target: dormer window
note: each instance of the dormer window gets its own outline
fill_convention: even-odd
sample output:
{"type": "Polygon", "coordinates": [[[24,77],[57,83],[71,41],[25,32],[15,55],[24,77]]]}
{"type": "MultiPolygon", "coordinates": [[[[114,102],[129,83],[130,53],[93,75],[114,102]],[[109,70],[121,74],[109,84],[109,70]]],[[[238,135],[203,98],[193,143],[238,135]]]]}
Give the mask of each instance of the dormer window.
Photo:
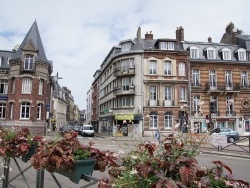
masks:
{"type": "Polygon", "coordinates": [[[29,54],[25,55],[24,70],[32,70],[33,68],[34,60],[34,56],[29,54]]]}
{"type": "Polygon", "coordinates": [[[209,47],[206,49],[207,53],[207,59],[216,59],[215,50],[213,47],[209,47]]]}
{"type": "Polygon", "coordinates": [[[131,42],[128,42],[121,44],[122,49],[121,47],[122,52],[123,51],[126,51],[131,50],[131,42]]]}
{"type": "Polygon", "coordinates": [[[238,49],[236,52],[238,53],[238,60],[241,61],[246,61],[246,50],[241,48],[242,49],[238,49]]]}
{"type": "Polygon", "coordinates": [[[190,53],[191,59],[199,59],[199,49],[196,47],[190,47],[190,53]]]}
{"type": "Polygon", "coordinates": [[[226,48],[222,49],[222,56],[223,60],[231,60],[231,53],[230,49],[226,48]]]}
{"type": "Polygon", "coordinates": [[[160,42],[160,49],[163,50],[174,50],[174,42],[160,42]]]}

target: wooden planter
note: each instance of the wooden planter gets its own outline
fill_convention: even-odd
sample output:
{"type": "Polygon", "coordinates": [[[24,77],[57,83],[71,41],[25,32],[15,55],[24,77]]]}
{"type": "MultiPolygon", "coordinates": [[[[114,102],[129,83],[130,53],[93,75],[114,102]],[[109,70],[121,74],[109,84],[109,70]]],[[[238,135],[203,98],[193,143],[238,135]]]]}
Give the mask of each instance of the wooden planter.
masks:
{"type": "Polygon", "coordinates": [[[79,183],[80,179],[82,179],[82,175],[84,174],[88,175],[92,175],[96,161],[95,159],[91,159],[89,160],[79,160],[75,162],[74,166],[72,171],[68,171],[56,170],[54,172],[58,173],[67,177],[73,182],[77,184],[79,183]]]}
{"type": "Polygon", "coordinates": [[[26,163],[27,163],[27,162],[35,152],[35,149],[39,147],[37,146],[31,146],[29,150],[28,154],[22,156],[22,161],[26,163]]]}

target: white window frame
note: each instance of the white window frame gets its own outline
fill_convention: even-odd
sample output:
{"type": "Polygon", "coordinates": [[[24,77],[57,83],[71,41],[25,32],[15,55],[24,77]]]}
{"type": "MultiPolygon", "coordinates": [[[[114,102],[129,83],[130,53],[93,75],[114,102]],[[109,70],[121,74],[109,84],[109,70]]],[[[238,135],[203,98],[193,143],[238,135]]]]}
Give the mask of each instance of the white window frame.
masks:
{"type": "Polygon", "coordinates": [[[5,119],[6,117],[6,103],[0,103],[0,119],[5,119]]]}
{"type": "Polygon", "coordinates": [[[182,86],[179,88],[179,100],[182,101],[186,101],[186,87],[182,86]]]}
{"type": "Polygon", "coordinates": [[[226,99],[227,110],[228,114],[232,114],[234,110],[234,98],[230,96],[227,96],[226,99]]]}
{"type": "Polygon", "coordinates": [[[12,101],[10,104],[10,119],[13,119],[13,116],[14,104],[12,101]]]}
{"type": "Polygon", "coordinates": [[[165,88],[164,92],[165,90],[164,94],[165,100],[169,100],[167,101],[172,100],[172,87],[170,86],[165,86],[165,88]]]}
{"type": "Polygon", "coordinates": [[[225,77],[226,87],[228,87],[232,88],[233,87],[232,72],[231,70],[226,70],[225,73],[225,77]]]}
{"type": "Polygon", "coordinates": [[[241,86],[243,87],[247,87],[248,85],[248,72],[246,71],[242,71],[241,74],[241,86]]]}
{"type": "Polygon", "coordinates": [[[167,50],[168,49],[167,42],[160,42],[160,49],[163,50],[167,50]]]}
{"type": "Polygon", "coordinates": [[[8,80],[0,80],[0,94],[8,94],[8,80]]]}
{"type": "Polygon", "coordinates": [[[164,128],[167,129],[172,129],[173,125],[173,115],[170,113],[166,112],[164,116],[164,128]]]}
{"type": "Polygon", "coordinates": [[[222,50],[222,54],[223,60],[231,60],[231,50],[227,48],[223,48],[222,50]]]}
{"type": "Polygon", "coordinates": [[[32,88],[32,79],[28,77],[23,77],[22,82],[22,94],[31,94],[32,88]]]}
{"type": "Polygon", "coordinates": [[[185,65],[185,63],[181,62],[179,64],[179,70],[178,68],[179,72],[179,76],[186,76],[185,68],[186,70],[185,65]]]}
{"type": "Polygon", "coordinates": [[[38,103],[37,106],[37,115],[36,119],[39,120],[41,120],[42,110],[42,103],[38,103]]]}
{"type": "Polygon", "coordinates": [[[207,59],[216,59],[215,49],[213,47],[209,47],[206,49],[207,53],[207,59]]]}
{"type": "Polygon", "coordinates": [[[122,107],[129,107],[134,106],[133,101],[133,97],[125,96],[127,97],[122,97],[122,107]]]}
{"type": "Polygon", "coordinates": [[[122,78],[122,90],[124,91],[128,91],[130,87],[131,83],[131,81],[129,77],[125,77],[127,78],[122,78]]]}
{"type": "Polygon", "coordinates": [[[28,102],[22,102],[20,106],[20,119],[29,119],[30,117],[30,103],[28,102]]]}
{"type": "Polygon", "coordinates": [[[200,106],[201,108],[200,100],[200,96],[195,95],[193,98],[194,111],[199,112],[197,111],[201,110],[200,106]]]}
{"type": "Polygon", "coordinates": [[[41,95],[43,94],[43,88],[44,80],[40,79],[42,80],[39,80],[39,90],[38,94],[41,95]]]}
{"type": "Polygon", "coordinates": [[[246,50],[241,48],[242,49],[238,49],[237,51],[238,55],[238,60],[241,61],[246,61],[246,50]]]}
{"type": "Polygon", "coordinates": [[[124,42],[126,43],[122,43],[121,46],[121,51],[127,51],[131,50],[131,42],[124,42]]]}
{"type": "Polygon", "coordinates": [[[217,86],[217,75],[215,70],[213,69],[209,71],[209,78],[210,84],[210,88],[213,87],[211,88],[216,88],[217,86]]]}
{"type": "Polygon", "coordinates": [[[192,86],[196,86],[194,87],[200,86],[200,73],[199,69],[193,69],[192,72],[192,77],[193,81],[192,79],[193,83],[192,81],[192,86]]]}
{"type": "Polygon", "coordinates": [[[30,54],[26,54],[25,56],[24,65],[24,70],[32,70],[33,69],[34,61],[34,56],[30,54]]]}
{"type": "Polygon", "coordinates": [[[149,99],[151,100],[155,100],[153,101],[157,100],[157,86],[150,86],[149,89],[149,99]]]}
{"type": "Polygon", "coordinates": [[[167,43],[168,45],[168,50],[174,50],[174,42],[169,42],[167,43]]]}
{"type": "Polygon", "coordinates": [[[0,55],[0,66],[2,66],[2,57],[0,55]]]}
{"type": "Polygon", "coordinates": [[[190,47],[190,55],[191,59],[199,59],[199,48],[195,47],[190,47]]]}
{"type": "Polygon", "coordinates": [[[156,129],[158,126],[158,116],[157,112],[152,112],[150,113],[149,128],[152,129],[156,129]]]}
{"type": "Polygon", "coordinates": [[[157,73],[157,61],[155,60],[150,60],[149,63],[149,74],[152,75],[156,75],[157,73]]]}
{"type": "Polygon", "coordinates": [[[170,61],[164,61],[164,75],[166,75],[171,76],[172,74],[172,62],[170,61]]]}

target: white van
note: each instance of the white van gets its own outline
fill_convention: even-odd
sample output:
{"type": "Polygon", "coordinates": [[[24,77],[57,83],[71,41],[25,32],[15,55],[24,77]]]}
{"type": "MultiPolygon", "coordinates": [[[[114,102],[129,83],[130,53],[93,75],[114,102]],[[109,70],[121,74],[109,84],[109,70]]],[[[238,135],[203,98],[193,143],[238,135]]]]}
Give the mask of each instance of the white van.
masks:
{"type": "Polygon", "coordinates": [[[92,126],[93,125],[83,125],[82,130],[81,128],[80,134],[83,136],[90,136],[94,137],[94,130],[92,126]]]}

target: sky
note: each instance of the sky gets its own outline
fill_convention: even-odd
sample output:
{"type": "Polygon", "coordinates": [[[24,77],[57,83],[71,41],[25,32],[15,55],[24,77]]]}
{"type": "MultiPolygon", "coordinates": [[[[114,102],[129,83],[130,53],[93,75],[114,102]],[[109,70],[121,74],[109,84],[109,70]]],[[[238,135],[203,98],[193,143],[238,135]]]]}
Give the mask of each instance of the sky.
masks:
{"type": "Polygon", "coordinates": [[[86,101],[87,93],[91,86],[94,80],[93,75],[98,69],[113,46],[118,45],[120,41],[135,38],[139,26],[141,28],[142,38],[148,32],[152,31],[155,39],[160,38],[170,38],[175,39],[175,32],[177,27],[182,26],[184,29],[184,40],[206,42],[209,36],[211,37],[213,42],[220,42],[221,38],[225,32],[226,26],[231,22],[245,34],[250,34],[250,0],[244,0],[166,0],[71,0],[12,0],[4,1],[2,0],[0,8],[0,50],[12,50],[16,44],[20,44],[35,20],[36,20],[48,61],[49,60],[53,61],[53,71],[52,76],[57,75],[63,79],[59,80],[60,87],[65,86],[70,90],[74,99],[74,103],[78,106],[80,110],[86,109],[86,101]]]}

